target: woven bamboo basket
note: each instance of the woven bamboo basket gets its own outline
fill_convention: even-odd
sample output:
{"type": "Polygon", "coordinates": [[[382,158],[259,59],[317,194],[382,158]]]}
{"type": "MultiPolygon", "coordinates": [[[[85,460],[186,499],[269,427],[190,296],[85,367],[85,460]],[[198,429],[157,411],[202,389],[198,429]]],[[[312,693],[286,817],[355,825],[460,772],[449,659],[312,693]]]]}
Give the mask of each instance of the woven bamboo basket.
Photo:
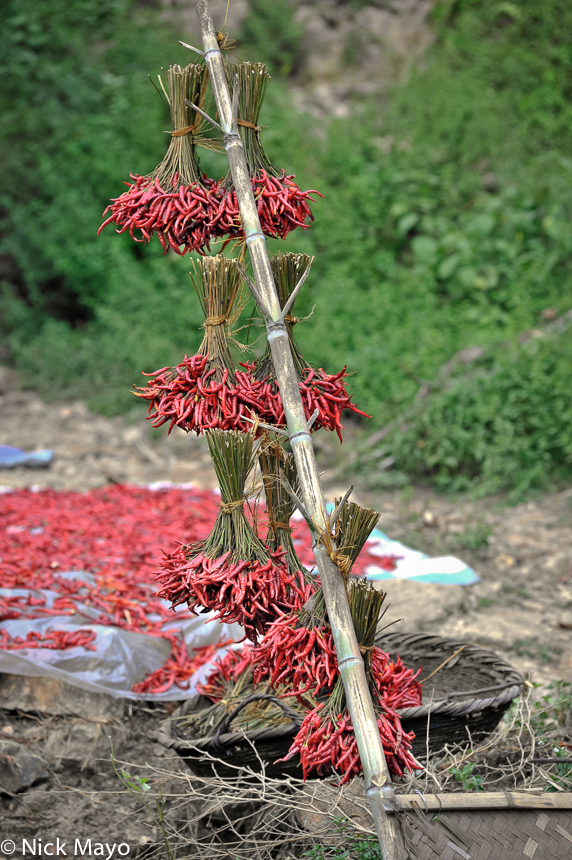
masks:
{"type": "MultiPolygon", "coordinates": [[[[470,644],[427,634],[392,633],[379,636],[376,644],[394,656],[398,653],[405,664],[413,668],[423,667],[420,680],[429,675],[459,649],[464,649],[447,662],[423,687],[423,705],[399,711],[405,732],[414,731],[413,754],[422,759],[426,754],[428,731],[430,749],[437,750],[447,743],[469,744],[486,736],[492,732],[515,697],[521,694],[524,679],[514,668],[491,652],[470,644]]],[[[210,702],[200,695],[188,700],[174,712],[170,721],[163,726],[159,734],[159,741],[165,746],[176,751],[185,761],[191,770],[202,776],[217,774],[222,777],[236,775],[236,767],[249,767],[258,772],[263,761],[267,776],[301,775],[298,756],[285,763],[276,761],[285,755],[299,727],[299,716],[284,703],[270,696],[249,697],[219,725],[216,734],[203,739],[186,736],[182,718],[209,706],[210,702]],[[272,699],[293,721],[281,726],[245,732],[232,732],[232,721],[246,704],[257,698],[272,699]]]]}
{"type": "MultiPolygon", "coordinates": [[[[519,808],[487,808],[487,795],[468,799],[465,808],[456,810],[401,812],[404,835],[410,860],[502,860],[570,860],[572,856],[572,794],[557,795],[557,806],[544,805],[542,797],[521,797],[519,808]],[[474,809],[468,805],[472,799],[474,809]]],[[[553,794],[543,797],[554,798],[553,794]]]]}

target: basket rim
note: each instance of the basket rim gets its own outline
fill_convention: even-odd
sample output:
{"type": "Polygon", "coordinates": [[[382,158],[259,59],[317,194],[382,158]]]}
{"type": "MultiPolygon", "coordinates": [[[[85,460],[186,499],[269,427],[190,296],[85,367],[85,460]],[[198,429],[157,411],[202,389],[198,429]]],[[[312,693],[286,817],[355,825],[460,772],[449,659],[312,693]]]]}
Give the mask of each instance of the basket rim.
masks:
{"type": "MultiPolygon", "coordinates": [[[[376,638],[376,645],[383,643],[386,649],[396,650],[395,646],[398,642],[407,645],[418,643],[427,646],[446,645],[453,648],[465,645],[467,653],[476,657],[486,657],[489,664],[492,656],[498,668],[513,676],[507,685],[503,685],[498,694],[484,698],[475,697],[453,702],[449,700],[451,696],[466,695],[462,691],[449,693],[438,701],[396,710],[401,719],[413,719],[426,717],[430,715],[455,716],[467,716],[485,709],[503,707],[522,693],[524,685],[524,679],[514,667],[491,651],[467,642],[433,634],[421,633],[394,632],[385,636],[379,634],[376,638]]],[[[170,719],[161,726],[158,735],[159,742],[165,746],[176,750],[183,749],[194,749],[198,752],[207,752],[212,748],[215,735],[196,739],[173,737],[172,730],[175,725],[173,721],[176,717],[183,716],[185,711],[201,697],[197,695],[187,700],[175,710],[170,719]]],[[[270,742],[298,732],[299,727],[295,722],[277,727],[221,734],[218,739],[218,746],[229,748],[241,741],[255,743],[265,740],[270,742]]],[[[479,692],[483,692],[490,688],[482,688],[479,692]]]]}
{"type": "Polygon", "coordinates": [[[510,680],[505,684],[486,687],[479,690],[452,692],[434,702],[397,710],[398,715],[403,719],[413,719],[431,715],[464,716],[488,708],[500,708],[521,694],[524,687],[524,678],[511,664],[491,651],[475,644],[461,640],[428,633],[410,633],[396,631],[385,635],[377,634],[375,644],[385,649],[396,650],[396,643],[408,647],[414,644],[427,646],[446,645],[453,649],[464,646],[464,657],[470,655],[480,662],[486,657],[486,663],[506,673],[510,680]],[[498,695],[481,698],[471,695],[495,690],[499,690],[498,695]],[[464,696],[469,697],[461,701],[451,702],[450,697],[464,696]]]}

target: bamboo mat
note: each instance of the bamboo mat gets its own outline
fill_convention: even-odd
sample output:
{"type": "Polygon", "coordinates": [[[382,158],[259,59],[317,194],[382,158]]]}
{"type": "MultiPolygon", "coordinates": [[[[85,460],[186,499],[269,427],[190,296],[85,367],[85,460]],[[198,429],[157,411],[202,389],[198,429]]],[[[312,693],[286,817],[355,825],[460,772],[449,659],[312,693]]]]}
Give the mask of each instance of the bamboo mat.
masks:
{"type": "Polygon", "coordinates": [[[415,811],[402,813],[406,840],[410,853],[410,860],[572,860],[572,810],[560,809],[514,809],[488,809],[445,811],[440,813],[415,811]]]}

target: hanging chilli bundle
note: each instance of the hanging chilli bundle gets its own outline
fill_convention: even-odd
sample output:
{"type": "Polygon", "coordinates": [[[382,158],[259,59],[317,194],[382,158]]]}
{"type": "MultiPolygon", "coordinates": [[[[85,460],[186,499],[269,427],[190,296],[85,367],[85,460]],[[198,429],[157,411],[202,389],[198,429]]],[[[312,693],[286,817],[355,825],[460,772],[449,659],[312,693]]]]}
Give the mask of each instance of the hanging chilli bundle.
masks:
{"type": "Polygon", "coordinates": [[[150,377],[146,387],[134,387],[135,395],[149,401],[149,418],[155,428],[170,421],[169,432],[177,425],[188,432],[194,431],[198,434],[212,428],[249,430],[251,426],[243,417],[251,414],[251,408],[240,401],[235,387],[234,364],[228,343],[232,337],[231,326],[238,318],[244,306],[242,283],[236,262],[219,255],[194,261],[191,276],[206,318],[204,325],[205,334],[197,354],[187,357],[174,368],[164,368],[146,375],[150,377]]]}
{"type": "MultiPolygon", "coordinates": [[[[419,673],[405,668],[399,659],[394,664],[386,653],[373,645],[381,608],[385,595],[363,580],[353,582],[350,589],[350,609],[358,643],[362,652],[380,734],[389,770],[396,775],[403,776],[406,769],[410,771],[420,768],[411,753],[412,734],[403,733],[400,719],[395,708],[421,705],[421,688],[416,679],[419,673]],[[372,665],[383,668],[383,675],[372,671],[372,665]]],[[[307,714],[284,760],[300,755],[304,780],[312,772],[321,773],[334,769],[341,777],[341,785],[363,772],[350,715],[347,708],[342,680],[339,674],[335,685],[325,700],[318,702],[307,714]]]]}
{"type": "MultiPolygon", "coordinates": [[[[256,680],[269,676],[272,683],[285,683],[287,678],[291,691],[286,695],[295,697],[302,702],[302,696],[309,693],[315,698],[325,691],[331,691],[338,680],[339,674],[333,638],[326,613],[324,595],[317,576],[310,585],[312,593],[301,608],[289,616],[277,620],[270,627],[263,641],[256,649],[257,665],[255,669],[256,680]]],[[[329,530],[320,537],[320,542],[335,563],[346,581],[354,563],[377,522],[380,514],[372,509],[346,502],[342,507],[335,524],[335,536],[329,530]]]]}
{"type": "Polygon", "coordinates": [[[103,214],[111,212],[99,229],[98,233],[109,223],[116,223],[118,233],[128,232],[136,242],[148,243],[155,233],[165,252],[171,249],[181,256],[190,250],[202,253],[208,250],[212,232],[208,225],[216,211],[216,200],[209,194],[216,183],[201,174],[196,151],[196,144],[214,146],[213,142],[202,137],[201,130],[204,120],[187,106],[187,100],[202,107],[205,100],[208,71],[205,65],[191,64],[184,68],[174,64],[168,68],[168,97],[172,126],[171,141],[165,157],[153,172],[145,176],[131,174],[132,184],[128,183],[130,189],[111,202],[103,214]]]}
{"type": "MultiPolygon", "coordinates": [[[[345,366],[338,374],[330,375],[323,370],[310,367],[304,358],[294,337],[293,326],[300,320],[292,315],[293,306],[285,321],[307,421],[317,411],[312,427],[313,431],[323,428],[336,432],[342,442],[341,414],[344,409],[369,417],[352,403],[344,379],[348,376],[345,366]]],[[[237,383],[242,399],[253,407],[263,421],[279,425],[284,423],[285,417],[280,394],[276,380],[269,346],[257,362],[241,364],[246,370],[237,372],[237,383]]],[[[304,254],[280,253],[271,258],[271,265],[281,307],[285,306],[293,291],[312,263],[312,258],[304,254]]]]}
{"type": "MultiPolygon", "coordinates": [[[[304,229],[313,218],[309,203],[315,201],[311,195],[320,193],[314,190],[302,191],[293,180],[295,176],[286,176],[284,169],[279,171],[271,164],[261,144],[259,118],[265,94],[270,77],[263,63],[230,64],[231,90],[234,83],[234,76],[238,75],[239,87],[239,128],[262,230],[266,235],[278,238],[285,238],[289,232],[299,226],[304,229]]],[[[230,175],[212,191],[212,196],[217,197],[218,203],[217,213],[208,226],[220,236],[243,237],[244,233],[240,219],[236,194],[230,175]]]]}
{"type": "Polygon", "coordinates": [[[256,463],[258,452],[253,433],[213,430],[206,434],[221,493],[221,505],[214,527],[206,540],[190,545],[182,545],[174,552],[166,555],[162,563],[162,572],[158,576],[161,586],[158,596],[170,600],[174,608],[185,602],[192,612],[198,607],[216,613],[216,617],[225,622],[237,622],[244,627],[247,637],[254,642],[276,618],[292,610],[296,583],[284,562],[285,551],[272,552],[264,546],[245,514],[245,484],[256,463]]]}

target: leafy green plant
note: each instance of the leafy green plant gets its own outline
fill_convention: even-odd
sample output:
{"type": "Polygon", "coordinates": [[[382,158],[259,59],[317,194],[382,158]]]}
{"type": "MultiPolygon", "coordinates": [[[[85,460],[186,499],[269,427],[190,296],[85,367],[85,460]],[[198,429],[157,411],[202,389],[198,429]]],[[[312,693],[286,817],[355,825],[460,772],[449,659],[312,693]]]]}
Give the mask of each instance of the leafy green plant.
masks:
{"type": "Polygon", "coordinates": [[[456,543],[461,547],[475,551],[488,547],[489,539],[493,532],[493,528],[483,519],[479,519],[474,526],[466,528],[457,538],[456,543]]]}
{"type": "MultiPolygon", "coordinates": [[[[404,486],[412,478],[432,481],[439,489],[490,493],[508,490],[514,499],[571,473],[570,402],[571,347],[564,333],[505,349],[526,331],[538,327],[547,307],[561,316],[571,308],[572,240],[569,140],[572,49],[560,36],[572,27],[572,6],[553,0],[500,5],[494,0],[441,0],[434,12],[435,41],[420,71],[385,97],[382,112],[378,95],[356,107],[350,128],[347,119],[322,122],[318,138],[312,117],[295,109],[284,78],[296,69],[301,33],[287,1],[252,0],[240,34],[239,57],[268,60],[274,74],[262,118],[264,144],[273,159],[303,187],[318,187],[326,196],[309,231],[294,231],[283,244],[269,239],[269,248],[317,254],[307,289],[298,301],[300,318],[316,304],[319,311],[298,329],[301,347],[311,363],[333,370],[348,362],[355,402],[373,415],[372,430],[403,416],[366,468],[381,486],[404,486]],[[483,346],[486,358],[443,379],[440,368],[467,345],[483,346]],[[422,401],[415,396],[425,381],[436,381],[422,401]],[[378,465],[393,456],[393,469],[378,465]]],[[[147,81],[147,73],[190,58],[158,10],[129,0],[8,0],[0,36],[2,74],[0,156],[4,165],[0,228],[0,332],[25,383],[48,397],[84,397],[92,408],[112,414],[131,408],[130,388],[142,371],[173,363],[198,346],[202,319],[187,279],[188,263],[112,233],[94,238],[107,200],[119,194],[130,171],[149,172],[164,154],[166,113],[147,81]]],[[[206,151],[200,162],[215,179],[227,170],[220,155],[206,151]]]]}
{"type": "MultiPolygon", "coordinates": [[[[531,725],[537,734],[542,735],[559,728],[562,728],[572,723],[572,683],[562,680],[550,682],[546,687],[546,692],[533,703],[530,716],[531,725]]],[[[535,689],[542,685],[535,683],[535,689]]]]}
{"type": "Polygon", "coordinates": [[[476,609],[479,610],[488,608],[494,605],[498,605],[500,602],[499,600],[492,598],[482,597],[477,600],[476,609]]]}
{"type": "Polygon", "coordinates": [[[266,63],[271,74],[278,73],[286,76],[290,75],[295,67],[301,39],[304,32],[303,27],[294,21],[294,6],[286,0],[249,0],[249,11],[241,26],[239,41],[241,46],[239,50],[240,54],[244,53],[244,46],[254,54],[257,60],[266,63]]]}
{"type": "Polygon", "coordinates": [[[309,850],[304,852],[301,856],[314,860],[383,860],[379,844],[376,839],[364,837],[356,834],[348,820],[341,818],[336,820],[335,827],[343,838],[343,844],[335,847],[319,845],[312,846],[309,850]]]}
{"type": "Polygon", "coordinates": [[[522,639],[514,642],[511,648],[518,656],[527,656],[534,659],[539,659],[546,663],[552,663],[555,656],[562,653],[561,649],[548,643],[540,643],[531,639],[522,639]]]}
{"type": "Polygon", "coordinates": [[[150,805],[145,798],[146,793],[152,789],[148,784],[148,779],[137,776],[132,776],[123,768],[118,769],[114,754],[113,745],[110,738],[111,752],[111,761],[113,769],[116,775],[129,792],[139,797],[147,813],[162,835],[166,850],[168,860],[175,860],[175,856],[166,831],[164,812],[165,801],[160,786],[158,795],[155,799],[155,807],[156,813],[153,812],[150,805]]]}
{"type": "Polygon", "coordinates": [[[550,780],[544,789],[551,794],[560,790],[569,791],[572,789],[572,763],[569,749],[556,745],[549,747],[541,747],[542,753],[553,759],[562,759],[562,763],[558,763],[551,761],[543,765],[549,764],[552,765],[549,776],[550,780]]]}
{"type": "Polygon", "coordinates": [[[475,762],[468,762],[460,767],[454,766],[448,768],[449,771],[462,786],[464,791],[480,791],[484,790],[483,785],[483,778],[473,773],[475,766],[475,762]]]}
{"type": "MultiPolygon", "coordinates": [[[[572,341],[567,333],[529,341],[524,345],[498,351],[489,359],[485,359],[469,374],[452,380],[403,416],[406,425],[399,423],[384,441],[385,448],[394,455],[399,469],[431,477],[440,488],[458,491],[471,489],[477,496],[508,489],[514,502],[532,487],[547,487],[550,477],[572,475],[572,401],[569,396],[569,379],[572,374],[572,341]]],[[[480,530],[467,537],[474,542],[485,539],[485,532],[480,530]]]]}

